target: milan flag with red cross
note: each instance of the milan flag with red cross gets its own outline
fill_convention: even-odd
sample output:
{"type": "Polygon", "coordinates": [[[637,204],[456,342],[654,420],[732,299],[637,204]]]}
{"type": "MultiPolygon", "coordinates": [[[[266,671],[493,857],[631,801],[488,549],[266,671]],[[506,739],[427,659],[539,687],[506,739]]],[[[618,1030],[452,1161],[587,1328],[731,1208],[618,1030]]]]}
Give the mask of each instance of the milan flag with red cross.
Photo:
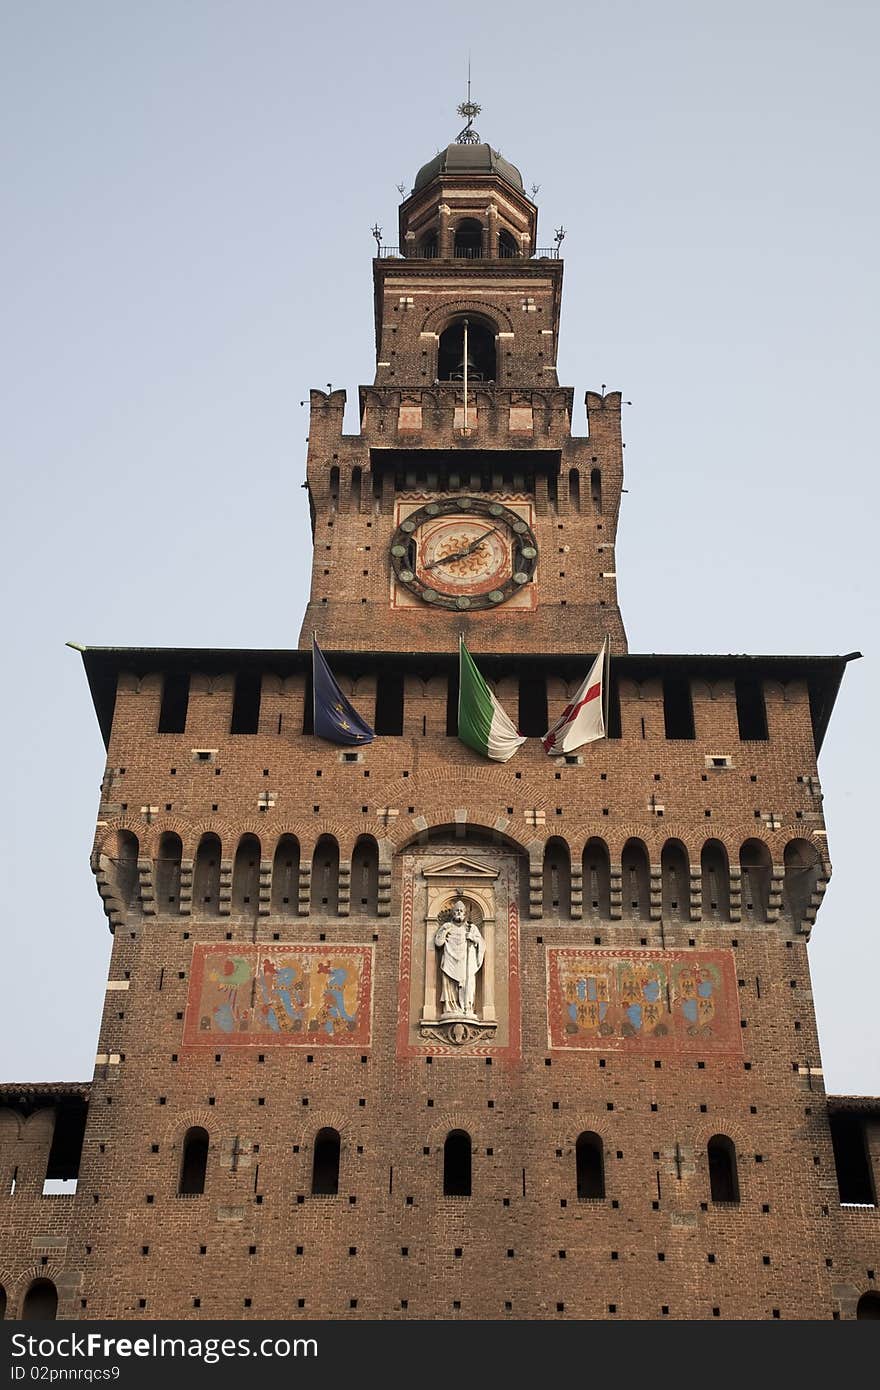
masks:
{"type": "Polygon", "coordinates": [[[564,709],[560,717],[544,736],[542,741],[546,754],[556,756],[575,751],[587,743],[606,736],[605,709],[609,662],[609,644],[607,636],[588,675],[569,704],[564,709]]]}

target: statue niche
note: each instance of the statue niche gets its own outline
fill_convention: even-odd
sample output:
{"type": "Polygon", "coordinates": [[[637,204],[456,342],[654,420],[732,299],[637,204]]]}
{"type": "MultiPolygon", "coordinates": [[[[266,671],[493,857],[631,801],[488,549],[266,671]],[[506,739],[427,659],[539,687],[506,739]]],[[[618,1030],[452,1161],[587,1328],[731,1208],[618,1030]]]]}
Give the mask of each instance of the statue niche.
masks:
{"type": "Polygon", "coordinates": [[[457,880],[452,888],[448,864],[424,871],[427,888],[425,931],[425,989],[419,1029],[421,1037],[457,1045],[494,1038],[497,1027],[494,972],[495,956],[495,870],[460,860],[454,864],[457,880]]]}

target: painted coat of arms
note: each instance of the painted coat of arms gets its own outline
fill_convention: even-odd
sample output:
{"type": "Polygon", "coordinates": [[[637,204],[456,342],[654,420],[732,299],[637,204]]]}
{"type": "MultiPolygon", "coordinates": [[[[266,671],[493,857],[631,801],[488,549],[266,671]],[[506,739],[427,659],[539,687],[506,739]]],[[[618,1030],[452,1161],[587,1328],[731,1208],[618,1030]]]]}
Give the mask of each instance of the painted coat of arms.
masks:
{"type": "Polygon", "coordinates": [[[742,1045],[734,959],[731,951],[594,951],[575,948],[548,948],[548,1018],[550,1047],[616,1051],[724,1052],[741,1055],[742,1045]]]}
{"type": "Polygon", "coordinates": [[[194,949],[188,1004],[184,1027],[184,1046],[219,1045],[367,1045],[370,1039],[372,975],[371,947],[295,945],[271,948],[196,945],[194,949]]]}

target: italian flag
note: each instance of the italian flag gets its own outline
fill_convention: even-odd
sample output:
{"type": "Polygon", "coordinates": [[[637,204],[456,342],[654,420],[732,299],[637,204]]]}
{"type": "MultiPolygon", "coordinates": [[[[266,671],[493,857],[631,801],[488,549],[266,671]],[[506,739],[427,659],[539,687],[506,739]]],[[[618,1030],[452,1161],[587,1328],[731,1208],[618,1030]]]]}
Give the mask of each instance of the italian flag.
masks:
{"type": "Polygon", "coordinates": [[[460,667],[458,713],[458,737],[468,746],[484,756],[497,761],[506,762],[514,755],[526,740],[518,732],[482,677],[467,649],[463,637],[460,640],[460,667]]]}

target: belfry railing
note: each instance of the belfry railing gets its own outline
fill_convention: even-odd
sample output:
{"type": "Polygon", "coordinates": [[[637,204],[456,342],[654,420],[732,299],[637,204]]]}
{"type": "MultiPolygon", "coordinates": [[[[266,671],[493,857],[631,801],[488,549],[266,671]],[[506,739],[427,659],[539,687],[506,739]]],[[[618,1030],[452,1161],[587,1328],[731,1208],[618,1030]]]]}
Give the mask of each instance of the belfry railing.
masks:
{"type": "MultiPolygon", "coordinates": [[[[510,248],[500,247],[496,257],[485,256],[480,248],[458,248],[450,259],[550,259],[555,260],[560,258],[559,247],[539,248],[532,254],[526,255],[510,248]]],[[[435,260],[440,258],[436,247],[408,247],[402,252],[399,246],[379,246],[376,259],[387,259],[435,260]]]]}

